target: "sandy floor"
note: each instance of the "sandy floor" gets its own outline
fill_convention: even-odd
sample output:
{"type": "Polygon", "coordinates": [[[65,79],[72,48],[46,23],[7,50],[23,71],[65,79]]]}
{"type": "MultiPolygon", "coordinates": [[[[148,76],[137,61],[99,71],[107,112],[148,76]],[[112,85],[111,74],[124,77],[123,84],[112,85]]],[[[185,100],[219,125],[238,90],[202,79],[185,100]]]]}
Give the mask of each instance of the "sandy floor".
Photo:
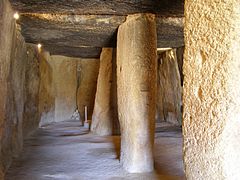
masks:
{"type": "Polygon", "coordinates": [[[140,174],[129,174],[122,169],[118,159],[120,147],[120,137],[115,136],[101,137],[90,134],[77,122],[65,122],[51,125],[47,127],[39,129],[36,133],[25,141],[24,150],[18,159],[15,159],[6,176],[6,180],[101,180],[110,179],[115,180],[123,179],[146,180],[156,179],[167,180],[176,180],[185,179],[184,177],[182,161],[182,144],[181,131],[177,128],[170,127],[165,124],[158,124],[156,129],[155,148],[155,167],[156,171],[152,173],[140,174]]]}

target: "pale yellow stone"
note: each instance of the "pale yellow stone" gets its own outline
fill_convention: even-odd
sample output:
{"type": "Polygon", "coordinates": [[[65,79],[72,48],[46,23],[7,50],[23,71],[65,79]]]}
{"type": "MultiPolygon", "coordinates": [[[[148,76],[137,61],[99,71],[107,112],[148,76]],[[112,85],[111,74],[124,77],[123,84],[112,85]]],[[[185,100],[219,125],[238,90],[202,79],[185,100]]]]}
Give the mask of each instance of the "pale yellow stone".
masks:
{"type": "Polygon", "coordinates": [[[92,119],[93,107],[94,109],[94,103],[97,85],[97,80],[99,69],[99,59],[94,59],[96,58],[90,59],[84,59],[84,58],[80,60],[82,61],[78,61],[77,72],[78,70],[78,81],[77,100],[77,104],[80,115],[82,121],[83,123],[85,118],[84,109],[87,105],[88,115],[87,119],[90,120],[92,119]]]}
{"type": "Polygon", "coordinates": [[[240,143],[239,139],[240,135],[240,65],[239,57],[240,51],[240,4],[238,0],[229,0],[225,1],[213,0],[194,0],[185,0],[185,46],[184,65],[183,69],[184,73],[183,104],[184,109],[183,120],[184,150],[184,155],[185,171],[187,179],[192,180],[224,180],[222,179],[237,180],[240,176],[240,143]]]}
{"type": "Polygon", "coordinates": [[[96,95],[95,98],[94,109],[92,117],[91,131],[96,134],[101,135],[112,135],[113,129],[113,120],[111,104],[111,95],[112,73],[112,48],[103,48],[101,53],[100,60],[100,65],[98,78],[96,95]]]}
{"type": "Polygon", "coordinates": [[[155,16],[150,14],[137,14],[135,15],[129,15],[125,23],[120,26],[118,31],[117,46],[117,85],[119,118],[121,127],[121,155],[120,160],[124,168],[128,171],[133,173],[142,172],[149,172],[153,170],[153,147],[154,137],[156,97],[156,87],[157,61],[156,29],[155,16]]]}
{"type": "Polygon", "coordinates": [[[77,107],[76,101],[77,89],[77,63],[79,59],[77,58],[71,58],[63,56],[59,56],[53,55],[48,61],[52,67],[53,73],[53,83],[55,95],[55,113],[54,122],[58,122],[62,121],[69,120],[76,109],[77,107]]]}

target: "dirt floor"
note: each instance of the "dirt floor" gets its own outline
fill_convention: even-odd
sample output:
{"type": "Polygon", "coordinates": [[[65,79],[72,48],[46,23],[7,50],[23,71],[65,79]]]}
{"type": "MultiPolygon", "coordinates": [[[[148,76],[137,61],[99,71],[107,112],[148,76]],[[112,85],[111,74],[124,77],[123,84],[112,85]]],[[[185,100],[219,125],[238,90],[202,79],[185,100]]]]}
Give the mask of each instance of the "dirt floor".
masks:
{"type": "Polygon", "coordinates": [[[185,179],[184,176],[182,158],[182,137],[180,128],[172,127],[165,123],[157,124],[155,139],[155,172],[151,173],[137,174],[130,174],[123,170],[119,162],[120,140],[120,136],[111,136],[101,137],[90,134],[85,128],[81,127],[79,122],[73,121],[68,121],[68,122],[53,124],[40,129],[25,141],[23,151],[19,158],[15,159],[6,176],[6,180],[103,180],[107,179],[116,180],[124,179],[143,180],[181,180],[185,179]]]}

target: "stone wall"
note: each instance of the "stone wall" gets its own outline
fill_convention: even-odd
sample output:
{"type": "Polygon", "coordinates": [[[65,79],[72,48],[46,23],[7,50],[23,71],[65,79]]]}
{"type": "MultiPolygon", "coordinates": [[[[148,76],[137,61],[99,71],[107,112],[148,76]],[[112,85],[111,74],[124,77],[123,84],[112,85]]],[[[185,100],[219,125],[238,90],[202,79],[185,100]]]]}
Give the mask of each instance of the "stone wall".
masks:
{"type": "Polygon", "coordinates": [[[97,84],[97,80],[99,69],[99,59],[81,59],[81,61],[78,61],[78,82],[77,101],[78,109],[80,113],[81,120],[84,120],[85,118],[84,111],[84,107],[87,106],[88,108],[88,119],[92,119],[92,115],[94,106],[95,96],[97,84]]]}
{"type": "Polygon", "coordinates": [[[40,67],[41,81],[39,93],[41,98],[40,99],[39,110],[41,114],[41,118],[40,127],[51,123],[69,120],[77,108],[80,112],[81,120],[84,120],[84,106],[87,105],[88,107],[89,118],[91,118],[95,96],[96,89],[99,64],[99,59],[89,59],[75,58],[63,56],[56,56],[58,55],[51,56],[46,51],[41,58],[40,67]]]}
{"type": "Polygon", "coordinates": [[[48,52],[44,52],[43,55],[40,60],[40,76],[39,99],[39,108],[40,118],[41,118],[39,126],[41,126],[54,122],[55,110],[55,95],[53,81],[53,70],[51,66],[48,61],[50,59],[50,55],[48,52]]]}
{"type": "Polygon", "coordinates": [[[13,18],[13,12],[8,1],[2,0],[0,3],[0,62],[0,95],[1,93],[0,100],[0,179],[4,179],[4,174],[10,165],[13,156],[17,156],[22,147],[23,137],[24,137],[37,126],[30,126],[33,124],[37,124],[38,120],[38,111],[33,110],[38,107],[38,85],[39,81],[38,74],[38,64],[37,57],[38,53],[34,47],[26,45],[17,27],[13,18]],[[22,132],[25,125],[26,126],[27,131],[22,132]]]}
{"type": "Polygon", "coordinates": [[[27,56],[25,80],[25,88],[26,100],[24,106],[24,110],[23,129],[23,133],[24,137],[27,137],[31,132],[37,128],[38,128],[40,118],[38,109],[39,101],[39,91],[40,77],[39,66],[40,56],[41,56],[36,46],[37,45],[27,44],[27,56]]]}
{"type": "Polygon", "coordinates": [[[62,121],[69,120],[76,109],[77,108],[76,104],[77,78],[77,64],[78,58],[73,58],[62,56],[50,56],[52,57],[48,58],[48,62],[50,65],[53,72],[53,88],[55,99],[54,122],[58,122],[62,121]]]}
{"type": "Polygon", "coordinates": [[[181,125],[181,121],[182,117],[181,108],[182,94],[181,79],[179,71],[178,62],[177,57],[176,50],[172,49],[174,50],[169,50],[158,54],[158,90],[157,99],[158,97],[157,104],[157,122],[159,122],[164,121],[169,122],[175,125],[181,125]]]}

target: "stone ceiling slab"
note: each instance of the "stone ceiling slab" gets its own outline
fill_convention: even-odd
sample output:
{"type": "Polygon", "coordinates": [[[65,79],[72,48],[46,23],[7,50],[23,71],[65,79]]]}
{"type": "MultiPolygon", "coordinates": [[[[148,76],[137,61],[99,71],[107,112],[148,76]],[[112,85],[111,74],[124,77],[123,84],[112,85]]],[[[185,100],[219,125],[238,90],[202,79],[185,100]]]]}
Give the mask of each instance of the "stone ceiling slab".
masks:
{"type": "Polygon", "coordinates": [[[124,0],[106,0],[102,1],[96,0],[46,0],[10,0],[10,1],[14,8],[20,12],[25,13],[31,13],[62,14],[71,15],[75,14],[88,15],[90,14],[95,15],[127,15],[137,13],[152,13],[157,14],[163,16],[169,16],[173,17],[174,16],[183,17],[184,7],[184,0],[124,0]]]}

